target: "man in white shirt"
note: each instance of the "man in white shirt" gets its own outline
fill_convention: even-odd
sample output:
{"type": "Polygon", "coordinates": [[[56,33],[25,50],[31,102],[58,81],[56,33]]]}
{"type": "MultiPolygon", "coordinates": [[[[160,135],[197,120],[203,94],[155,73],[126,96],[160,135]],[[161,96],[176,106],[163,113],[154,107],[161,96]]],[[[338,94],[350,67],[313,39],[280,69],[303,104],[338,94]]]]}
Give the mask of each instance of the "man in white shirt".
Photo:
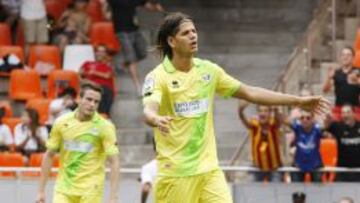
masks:
{"type": "Polygon", "coordinates": [[[153,184],[154,184],[157,172],[157,164],[156,159],[154,159],[142,166],[141,173],[141,183],[142,187],[141,198],[141,203],[146,203],[147,198],[149,193],[151,189],[153,184]]]}
{"type": "Polygon", "coordinates": [[[20,14],[22,22],[23,22],[25,39],[27,46],[29,46],[33,44],[43,44],[47,43],[49,39],[47,25],[47,20],[46,11],[45,7],[44,0],[22,0],[22,2],[20,10],[20,14]]]}

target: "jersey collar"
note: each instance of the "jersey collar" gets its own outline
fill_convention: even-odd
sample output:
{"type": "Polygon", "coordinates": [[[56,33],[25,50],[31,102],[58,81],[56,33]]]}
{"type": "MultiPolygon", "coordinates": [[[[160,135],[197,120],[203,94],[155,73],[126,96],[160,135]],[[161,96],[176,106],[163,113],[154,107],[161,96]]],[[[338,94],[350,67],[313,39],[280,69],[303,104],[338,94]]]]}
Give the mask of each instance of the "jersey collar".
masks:
{"type": "MultiPolygon", "coordinates": [[[[176,69],[172,63],[168,56],[165,56],[165,57],[162,63],[164,68],[166,72],[171,73],[177,72],[176,71],[176,69]]],[[[193,62],[194,66],[198,68],[199,66],[200,68],[200,62],[197,58],[193,58],[193,62]]]]}
{"type": "MultiPolygon", "coordinates": [[[[95,123],[96,122],[100,119],[99,114],[96,112],[95,111],[92,117],[91,121],[95,123]]],[[[73,115],[76,120],[78,120],[78,117],[77,119],[76,115],[78,112],[78,108],[77,108],[73,111],[73,115]]]]}

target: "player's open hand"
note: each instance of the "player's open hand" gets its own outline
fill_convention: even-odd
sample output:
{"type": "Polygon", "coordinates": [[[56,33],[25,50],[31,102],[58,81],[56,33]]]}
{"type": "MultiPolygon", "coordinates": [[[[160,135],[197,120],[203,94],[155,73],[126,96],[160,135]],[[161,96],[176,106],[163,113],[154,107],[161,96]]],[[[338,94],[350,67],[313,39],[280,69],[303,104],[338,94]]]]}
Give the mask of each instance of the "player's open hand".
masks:
{"type": "Polygon", "coordinates": [[[156,118],[155,123],[157,127],[161,132],[164,136],[165,135],[169,133],[170,122],[174,119],[172,117],[168,116],[160,116],[156,118]]]}
{"type": "Polygon", "coordinates": [[[323,97],[321,96],[309,96],[305,97],[302,97],[301,100],[300,104],[300,108],[304,109],[304,110],[312,112],[320,116],[325,115],[330,111],[331,104],[330,103],[330,102],[323,97]]]}

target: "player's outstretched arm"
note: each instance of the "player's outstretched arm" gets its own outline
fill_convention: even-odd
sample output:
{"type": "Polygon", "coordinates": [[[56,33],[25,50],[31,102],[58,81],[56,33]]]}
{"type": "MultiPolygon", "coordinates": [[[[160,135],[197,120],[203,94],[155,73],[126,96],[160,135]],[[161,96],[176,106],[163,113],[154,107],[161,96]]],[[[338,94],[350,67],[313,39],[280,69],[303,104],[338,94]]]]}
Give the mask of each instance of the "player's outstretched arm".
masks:
{"type": "Polygon", "coordinates": [[[330,106],[330,102],[325,99],[321,96],[312,96],[302,97],[276,92],[262,88],[242,84],[238,91],[233,96],[240,99],[244,99],[250,102],[263,105],[281,105],[298,106],[303,109],[309,111],[313,112],[317,114],[324,114],[329,110],[330,106]]]}
{"type": "Polygon", "coordinates": [[[119,180],[119,174],[120,166],[119,155],[117,154],[109,156],[108,155],[108,160],[110,164],[111,171],[110,178],[110,194],[109,203],[115,203],[118,201],[118,197],[117,192],[118,194],[119,180]]]}
{"type": "Polygon", "coordinates": [[[37,196],[36,203],[45,203],[45,188],[48,177],[51,171],[52,161],[53,163],[53,158],[55,154],[56,153],[50,150],[47,150],[44,155],[44,156],[41,167],[41,173],[40,177],[39,188],[37,196]]]}

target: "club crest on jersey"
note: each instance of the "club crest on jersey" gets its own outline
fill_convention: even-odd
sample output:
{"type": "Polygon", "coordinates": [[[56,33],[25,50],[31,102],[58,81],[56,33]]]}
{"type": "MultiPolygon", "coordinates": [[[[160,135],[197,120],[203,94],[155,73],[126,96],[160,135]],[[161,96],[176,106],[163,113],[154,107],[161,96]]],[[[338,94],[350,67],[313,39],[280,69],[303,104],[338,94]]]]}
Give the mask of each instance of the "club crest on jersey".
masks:
{"type": "Polygon", "coordinates": [[[144,82],[143,88],[142,91],[143,96],[150,96],[153,92],[155,84],[155,80],[151,77],[148,77],[144,82]]]}
{"type": "Polygon", "coordinates": [[[211,76],[210,74],[205,74],[202,76],[202,80],[204,80],[206,82],[210,82],[212,77],[211,76]]]}
{"type": "Polygon", "coordinates": [[[180,87],[179,82],[177,80],[173,80],[171,83],[172,88],[174,88],[175,89],[180,87]]]}

